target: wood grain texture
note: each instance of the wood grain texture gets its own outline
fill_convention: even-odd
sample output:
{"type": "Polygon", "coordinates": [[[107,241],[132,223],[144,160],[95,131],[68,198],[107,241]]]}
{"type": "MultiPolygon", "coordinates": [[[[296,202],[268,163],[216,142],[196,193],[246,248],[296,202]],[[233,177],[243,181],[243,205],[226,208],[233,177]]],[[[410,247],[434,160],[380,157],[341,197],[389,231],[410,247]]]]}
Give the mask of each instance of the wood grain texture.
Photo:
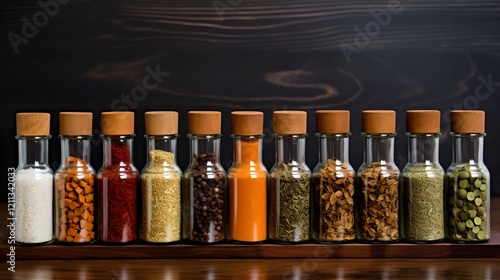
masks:
{"type": "MultiPolygon", "coordinates": [[[[303,51],[338,50],[341,43],[353,43],[357,28],[364,31],[367,24],[377,22],[372,14],[388,10],[388,4],[392,1],[346,0],[291,1],[279,0],[272,1],[256,0],[185,1],[129,0],[106,2],[94,0],[74,0],[60,7],[59,13],[43,28],[45,33],[31,43],[32,47],[49,44],[57,48],[98,48],[105,46],[118,49],[126,47],[157,49],[168,51],[230,48],[234,50],[256,50],[303,51]]],[[[428,0],[422,1],[400,0],[397,8],[399,12],[391,14],[390,20],[386,20],[374,37],[369,38],[366,49],[409,49],[492,50],[499,47],[500,19],[497,15],[500,10],[500,1],[436,1],[428,0]]],[[[31,1],[23,0],[10,3],[2,8],[7,15],[0,30],[4,32],[20,32],[23,16],[30,17],[41,8],[31,1]]],[[[2,41],[1,45],[8,48],[8,41],[2,41]]]]}

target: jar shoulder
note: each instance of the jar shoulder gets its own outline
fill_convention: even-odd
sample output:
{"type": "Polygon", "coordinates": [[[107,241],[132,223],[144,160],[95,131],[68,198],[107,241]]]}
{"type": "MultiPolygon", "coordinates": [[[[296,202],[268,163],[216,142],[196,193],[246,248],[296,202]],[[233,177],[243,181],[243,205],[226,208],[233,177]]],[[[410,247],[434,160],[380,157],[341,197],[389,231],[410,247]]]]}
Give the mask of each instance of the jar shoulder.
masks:
{"type": "Polygon", "coordinates": [[[437,176],[441,177],[445,175],[445,171],[443,167],[438,163],[430,164],[415,164],[407,163],[401,171],[401,175],[404,177],[410,177],[415,174],[415,175],[426,174],[429,176],[437,176]]]}
{"type": "Polygon", "coordinates": [[[356,172],[350,163],[338,161],[329,160],[325,162],[318,162],[316,166],[314,168],[312,172],[314,176],[324,174],[322,173],[334,174],[338,177],[342,177],[346,175],[352,176],[356,176],[356,172]]]}
{"type": "Polygon", "coordinates": [[[21,165],[17,167],[15,171],[16,175],[21,174],[29,173],[38,174],[49,174],[54,175],[54,171],[47,165],[21,165]]]}

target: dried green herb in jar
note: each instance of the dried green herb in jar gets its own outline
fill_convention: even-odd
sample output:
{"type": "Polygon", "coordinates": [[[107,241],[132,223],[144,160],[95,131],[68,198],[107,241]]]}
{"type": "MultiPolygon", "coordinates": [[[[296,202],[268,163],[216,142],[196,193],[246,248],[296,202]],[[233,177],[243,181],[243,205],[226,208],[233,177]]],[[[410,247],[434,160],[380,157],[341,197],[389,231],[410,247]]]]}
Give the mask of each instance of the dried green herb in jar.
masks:
{"type": "Polygon", "coordinates": [[[173,242],[181,240],[181,172],[174,169],[175,161],[174,153],[161,150],[150,150],[149,155],[150,161],[148,165],[141,176],[142,188],[142,217],[141,238],[148,242],[173,242]]]}
{"type": "Polygon", "coordinates": [[[415,165],[403,170],[402,181],[402,191],[404,216],[403,223],[403,236],[408,240],[418,242],[438,241],[444,239],[445,235],[444,216],[444,171],[434,165],[415,165]]]}
{"type": "Polygon", "coordinates": [[[314,196],[314,236],[320,241],[349,241],[355,239],[354,218],[354,174],[345,163],[328,159],[323,167],[314,175],[313,179],[315,191],[314,196]]]}
{"type": "Polygon", "coordinates": [[[270,203],[271,207],[270,212],[270,239],[283,242],[300,242],[309,240],[310,222],[310,171],[301,169],[289,163],[288,164],[282,163],[274,171],[270,176],[270,203]]]}
{"type": "Polygon", "coordinates": [[[489,239],[488,210],[488,193],[489,187],[488,174],[480,170],[475,166],[468,165],[458,166],[454,170],[448,171],[448,191],[449,201],[448,214],[449,220],[448,235],[452,240],[461,242],[476,241],[486,241],[489,239]]]}

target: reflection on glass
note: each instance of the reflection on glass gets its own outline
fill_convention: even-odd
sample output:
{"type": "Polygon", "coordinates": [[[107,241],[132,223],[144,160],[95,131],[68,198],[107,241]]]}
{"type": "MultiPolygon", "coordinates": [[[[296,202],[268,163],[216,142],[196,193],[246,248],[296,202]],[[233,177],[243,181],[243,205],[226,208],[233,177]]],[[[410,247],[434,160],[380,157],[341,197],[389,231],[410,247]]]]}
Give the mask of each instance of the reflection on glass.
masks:
{"type": "Polygon", "coordinates": [[[50,267],[42,266],[38,266],[33,268],[31,266],[29,269],[25,268],[16,269],[16,272],[12,273],[13,275],[13,279],[17,280],[34,279],[38,280],[39,279],[53,279],[53,272],[52,272],[50,267]]]}

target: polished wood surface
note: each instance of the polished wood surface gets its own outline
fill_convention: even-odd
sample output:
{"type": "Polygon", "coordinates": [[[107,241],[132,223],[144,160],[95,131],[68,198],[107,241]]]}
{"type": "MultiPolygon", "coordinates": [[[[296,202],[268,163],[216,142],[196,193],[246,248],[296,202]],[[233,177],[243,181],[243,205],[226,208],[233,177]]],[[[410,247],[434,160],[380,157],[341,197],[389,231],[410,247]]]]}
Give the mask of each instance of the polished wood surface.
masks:
{"type": "Polygon", "coordinates": [[[209,258],[201,260],[197,259],[189,260],[111,260],[21,261],[17,262],[16,273],[9,272],[4,269],[0,270],[0,279],[59,279],[63,280],[110,279],[136,280],[141,279],[208,279],[249,279],[253,280],[272,279],[309,279],[313,280],[324,279],[469,279],[479,280],[484,279],[498,279],[500,275],[500,259],[433,259],[433,261],[408,259],[359,259],[355,260],[335,259],[267,260],[258,259],[246,260],[214,260],[209,258]]]}
{"type": "MultiPolygon", "coordinates": [[[[253,259],[221,259],[216,255],[205,255],[196,259],[120,259],[96,260],[99,253],[89,254],[88,259],[72,260],[16,260],[16,273],[8,272],[5,263],[0,271],[0,279],[233,279],[388,279],[500,279],[500,258],[386,258],[374,256],[370,258],[344,258],[326,257],[320,253],[315,256],[291,259],[264,259],[257,257],[253,259]]],[[[500,228],[500,198],[496,197],[491,200],[491,216],[492,230],[498,232],[500,228]]],[[[6,211],[0,211],[0,219],[6,223],[6,211]]],[[[168,254],[169,246],[165,246],[160,249],[168,254]]],[[[6,253],[4,245],[1,251],[3,260],[6,253]]],[[[1,209],[7,209],[6,204],[0,204],[1,209]]],[[[466,251],[468,247],[464,245],[460,251],[466,251]]],[[[0,231],[5,232],[4,223],[0,231]]],[[[2,239],[6,239],[6,234],[2,233],[2,239]]],[[[17,257],[22,258],[22,254],[18,252],[17,257]]],[[[291,246],[297,249],[301,246],[291,246]]],[[[422,245],[414,245],[415,248],[422,245]]]]}

